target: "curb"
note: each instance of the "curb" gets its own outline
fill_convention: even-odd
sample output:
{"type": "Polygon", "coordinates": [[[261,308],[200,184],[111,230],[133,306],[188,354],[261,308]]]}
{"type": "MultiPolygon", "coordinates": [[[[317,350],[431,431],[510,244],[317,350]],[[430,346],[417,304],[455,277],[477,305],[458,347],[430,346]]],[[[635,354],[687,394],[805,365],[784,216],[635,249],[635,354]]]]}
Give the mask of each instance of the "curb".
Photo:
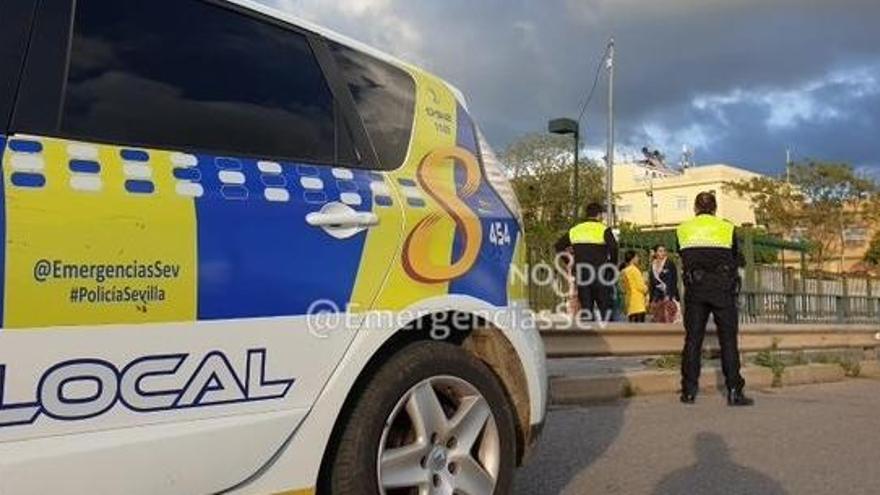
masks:
{"type": "MultiPolygon", "coordinates": [[[[680,374],[676,371],[640,371],[600,376],[568,376],[552,377],[550,381],[550,404],[560,406],[583,405],[606,402],[643,395],[674,394],[680,392],[680,374]]],[[[821,364],[811,364],[786,368],[781,381],[783,386],[791,386],[840,382],[847,379],[843,370],[839,365],[821,364]]],[[[750,389],[770,389],[774,383],[774,376],[769,368],[750,366],[743,368],[742,373],[750,389]]],[[[724,391],[723,376],[720,369],[708,368],[703,370],[701,391],[710,393],[714,390],[724,391]]],[[[861,363],[861,378],[880,378],[880,361],[866,361],[861,363]]]]}
{"type": "Polygon", "coordinates": [[[827,364],[809,364],[811,365],[798,366],[786,368],[782,377],[782,386],[786,387],[788,386],[805,385],[840,382],[846,380],[846,373],[839,365],[827,364]]]}
{"type": "Polygon", "coordinates": [[[860,363],[861,367],[861,371],[859,376],[863,378],[870,378],[875,379],[880,378],[880,361],[872,360],[870,361],[863,361],[860,363]]]}

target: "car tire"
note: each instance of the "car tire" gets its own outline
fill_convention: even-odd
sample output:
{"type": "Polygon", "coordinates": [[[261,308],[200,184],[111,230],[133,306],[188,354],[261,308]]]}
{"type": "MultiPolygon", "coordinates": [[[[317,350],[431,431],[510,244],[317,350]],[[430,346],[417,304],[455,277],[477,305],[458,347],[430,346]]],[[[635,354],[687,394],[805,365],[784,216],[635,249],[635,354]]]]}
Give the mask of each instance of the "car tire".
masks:
{"type": "Polygon", "coordinates": [[[349,411],[327,470],[326,493],[333,495],[363,495],[416,493],[453,493],[465,495],[505,494],[510,492],[516,461],[516,439],[513,408],[498,379],[485,363],[456,346],[438,342],[417,342],[404,347],[376,370],[349,411]],[[413,487],[407,485],[412,478],[419,482],[413,487]],[[444,416],[437,415],[437,404],[444,416]]]}

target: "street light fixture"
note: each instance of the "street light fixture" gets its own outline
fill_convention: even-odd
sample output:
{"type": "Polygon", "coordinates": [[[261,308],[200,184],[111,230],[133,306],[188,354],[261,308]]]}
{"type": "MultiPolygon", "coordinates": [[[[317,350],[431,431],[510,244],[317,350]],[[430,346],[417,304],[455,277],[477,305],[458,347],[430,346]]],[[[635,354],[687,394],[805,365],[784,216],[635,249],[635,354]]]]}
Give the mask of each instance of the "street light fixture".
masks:
{"type": "Polygon", "coordinates": [[[555,119],[550,121],[548,127],[550,133],[560,135],[573,135],[575,144],[574,151],[573,181],[572,184],[572,196],[574,219],[575,223],[580,220],[579,178],[579,159],[580,137],[580,129],[579,122],[573,119],[565,118],[555,119]]]}

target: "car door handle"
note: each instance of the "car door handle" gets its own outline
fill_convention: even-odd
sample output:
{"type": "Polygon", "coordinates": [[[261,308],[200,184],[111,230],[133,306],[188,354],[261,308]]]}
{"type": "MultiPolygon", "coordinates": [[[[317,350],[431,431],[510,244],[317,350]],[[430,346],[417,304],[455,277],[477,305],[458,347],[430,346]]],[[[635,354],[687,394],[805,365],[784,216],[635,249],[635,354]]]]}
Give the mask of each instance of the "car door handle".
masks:
{"type": "Polygon", "coordinates": [[[318,212],[307,215],[306,222],[313,227],[328,228],[369,228],[379,225],[379,217],[372,213],[351,211],[342,213],[338,212],[318,212]]]}
{"type": "Polygon", "coordinates": [[[332,202],[324,205],[320,211],[307,214],[305,220],[308,225],[322,229],[331,237],[341,240],[352,238],[369,229],[378,226],[381,221],[376,214],[369,212],[360,212],[347,205],[340,202],[332,202]]]}

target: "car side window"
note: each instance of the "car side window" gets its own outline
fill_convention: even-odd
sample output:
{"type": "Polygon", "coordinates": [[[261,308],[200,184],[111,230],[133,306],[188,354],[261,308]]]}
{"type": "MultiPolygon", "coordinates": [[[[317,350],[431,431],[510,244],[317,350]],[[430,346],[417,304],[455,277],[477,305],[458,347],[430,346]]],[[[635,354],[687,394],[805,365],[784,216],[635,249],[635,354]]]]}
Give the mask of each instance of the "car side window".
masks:
{"type": "Polygon", "coordinates": [[[63,136],[162,148],[192,149],[250,156],[273,157],[327,164],[336,162],[338,156],[348,162],[353,154],[347,131],[343,134],[334,98],[305,35],[206,2],[170,0],[79,0],[76,4],[69,69],[60,124],[63,136]]]}
{"type": "Polygon", "coordinates": [[[370,136],[382,168],[392,170],[401,166],[406,158],[411,138],[415,107],[415,83],[410,75],[401,69],[363,53],[336,43],[330,42],[329,46],[350,89],[359,113],[370,136]]]}

